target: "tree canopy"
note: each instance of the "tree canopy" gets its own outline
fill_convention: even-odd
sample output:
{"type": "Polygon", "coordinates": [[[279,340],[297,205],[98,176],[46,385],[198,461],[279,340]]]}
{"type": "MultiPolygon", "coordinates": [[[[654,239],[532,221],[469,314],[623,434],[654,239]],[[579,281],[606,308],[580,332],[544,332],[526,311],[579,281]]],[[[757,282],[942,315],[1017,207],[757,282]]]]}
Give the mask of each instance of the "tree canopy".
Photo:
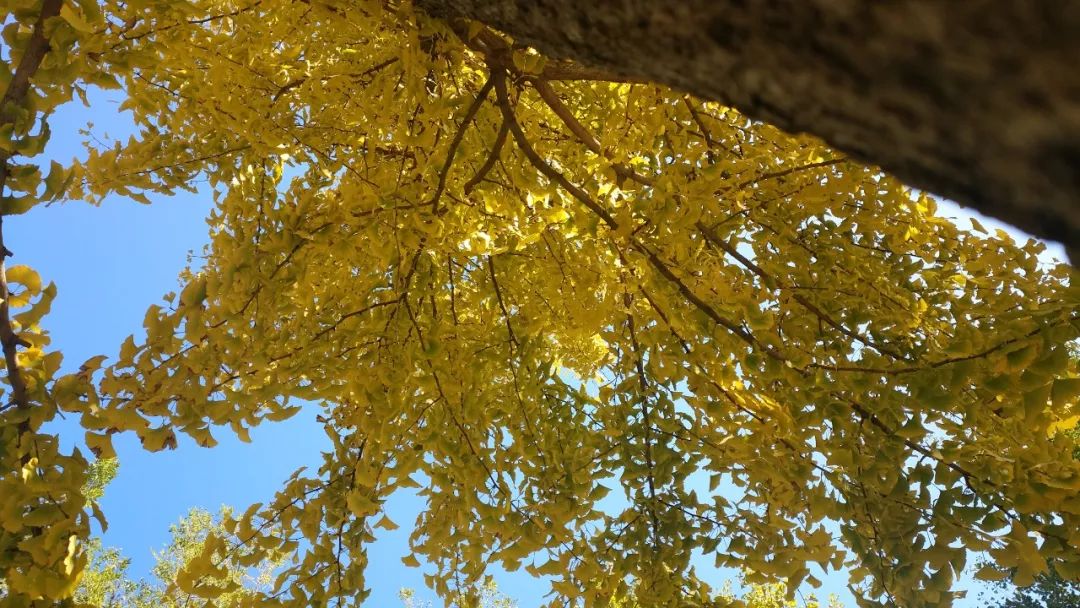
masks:
{"type": "Polygon", "coordinates": [[[94,457],[111,457],[113,435],[133,432],[150,451],[174,448],[181,434],[212,448],[215,435],[287,419],[303,407],[318,408],[332,445],[318,471],[298,471],[274,497],[231,516],[175,578],[178,591],[221,602],[229,573],[280,558],[271,587],[228,597],[235,606],[359,605],[366,594],[364,571],[374,528],[397,528],[382,504],[397,490],[414,487],[427,504],[412,533],[408,565],[433,564],[429,584],[446,599],[481,582],[489,564],[551,576],[554,605],[606,606],[631,596],[644,605],[724,605],[690,561],[697,553],[751,572],[750,582],[814,583],[813,568],[846,568],[862,605],[947,606],[971,551],[986,551],[1025,585],[1052,562],[1064,578],[1080,578],[1080,466],[1063,431],[1076,425],[1080,372],[1068,349],[1080,332],[1077,290],[1066,267],[1039,264],[1040,243],[1015,244],[1006,233],[962,229],[936,214],[936,201],[805,136],[791,136],[715,103],[542,55],[477,22],[432,20],[406,2],[286,0],[7,0],[0,112],[4,216],[52,201],[128,196],[146,202],[206,179],[215,196],[206,255],[182,275],[183,288],[147,310],[144,332],[65,375],[44,327],[55,288],[22,264],[0,273],[0,330],[7,386],[0,416],[0,566],[11,606],[47,605],[72,596],[86,563],[91,516],[106,518],[86,493],[88,455],[65,452],[43,425],[61,412],[79,419],[94,457]],[[90,87],[119,88],[138,131],[130,140],[92,144],[84,160],[38,168],[52,110],[90,87]]]}

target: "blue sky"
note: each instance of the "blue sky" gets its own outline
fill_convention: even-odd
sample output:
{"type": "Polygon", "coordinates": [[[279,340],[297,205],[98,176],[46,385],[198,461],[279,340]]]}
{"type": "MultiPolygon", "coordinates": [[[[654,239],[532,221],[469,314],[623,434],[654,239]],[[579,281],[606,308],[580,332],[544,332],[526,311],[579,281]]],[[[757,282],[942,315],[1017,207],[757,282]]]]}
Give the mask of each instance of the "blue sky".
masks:
{"type": "MultiPolygon", "coordinates": [[[[197,254],[208,239],[205,220],[212,203],[208,192],[161,198],[148,207],[120,197],[106,200],[99,208],[78,202],[36,208],[26,215],[4,219],[5,240],[15,255],[11,263],[30,265],[59,288],[52,312],[44,321],[56,348],[65,354],[65,368],[74,371],[85,359],[98,354],[114,355],[126,335],[140,334],[144,310],[178,285],[176,277],[192,252],[197,254]]],[[[326,443],[320,424],[313,420],[318,408],[310,407],[283,423],[265,423],[252,431],[252,444],[241,443],[227,432],[217,433],[220,444],[210,451],[183,440],[177,450],[151,454],[143,451],[134,436],[124,435],[115,441],[121,465],[118,476],[108,488],[102,505],[111,525],[103,542],[121,548],[132,560],[132,573],[145,576],[153,562],[151,551],[168,542],[168,527],[196,505],[214,511],[222,504],[242,508],[254,502],[267,500],[289,475],[300,466],[317,466],[326,443]]],[[[414,496],[404,495],[390,501],[390,515],[403,526],[395,532],[384,532],[370,551],[369,586],[374,590],[369,606],[401,606],[396,597],[401,586],[423,590],[422,572],[402,565],[409,525],[423,504],[414,496]]],[[[130,123],[117,111],[118,102],[96,93],[91,109],[69,104],[51,119],[53,137],[46,154],[63,162],[82,154],[80,131],[92,120],[96,136],[126,136],[130,123]]],[[[539,605],[547,585],[523,575],[500,576],[500,587],[526,608],[539,605]]],[[[838,593],[848,606],[855,605],[844,587],[844,576],[830,576],[819,594],[838,593]]],[[[70,442],[82,436],[75,420],[59,421],[55,426],[70,442]]],[[[946,205],[945,215],[967,217],[958,207],[946,205]]],[[[1061,246],[1052,246],[1047,255],[1065,259],[1061,246]]],[[[1001,224],[979,217],[991,230],[1001,224]]],[[[975,606],[975,594],[960,605],[975,606]]],[[[1019,240],[1027,238],[1010,229],[1019,240]]]]}

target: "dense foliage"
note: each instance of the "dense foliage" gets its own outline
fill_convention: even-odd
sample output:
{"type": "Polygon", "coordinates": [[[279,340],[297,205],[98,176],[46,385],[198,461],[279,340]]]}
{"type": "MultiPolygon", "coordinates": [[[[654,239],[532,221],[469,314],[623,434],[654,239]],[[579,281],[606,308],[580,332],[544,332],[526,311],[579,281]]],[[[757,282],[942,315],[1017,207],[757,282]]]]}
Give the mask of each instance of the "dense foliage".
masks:
{"type": "MultiPolygon", "coordinates": [[[[221,524],[221,515],[216,517],[203,510],[193,509],[171,529],[171,539],[168,545],[155,553],[156,562],[150,580],[136,579],[130,573],[130,561],[117,549],[103,547],[99,539],[93,539],[88,547],[89,562],[74,596],[76,603],[97,608],[175,608],[204,605],[200,598],[179,591],[175,581],[183,564],[198,557],[209,535],[227,535],[221,524]]],[[[823,608],[813,596],[798,601],[789,600],[782,584],[768,585],[751,585],[741,594],[747,608],[823,608]]],[[[498,589],[494,581],[490,580],[467,591],[468,598],[459,598],[457,605],[470,608],[518,608],[518,602],[498,589]]],[[[230,593],[238,595],[267,584],[273,566],[264,564],[253,574],[235,571],[228,576],[238,584],[230,593]]],[[[418,598],[414,590],[402,587],[398,594],[404,608],[431,608],[432,603],[418,598]]],[[[736,597],[730,581],[719,593],[721,599],[733,601],[736,597]]],[[[611,604],[611,608],[639,608],[633,599],[611,604]]],[[[827,608],[843,608],[834,598],[830,598],[827,608]]],[[[230,605],[229,597],[219,598],[214,602],[218,605],[230,605]]]]}
{"type": "Polygon", "coordinates": [[[994,568],[1000,579],[991,583],[988,590],[980,594],[979,598],[987,608],[1073,608],[1080,605],[1080,584],[1074,581],[1064,579],[1052,568],[1036,577],[1034,583],[1028,587],[1018,588],[1010,584],[1009,577],[1011,573],[1007,570],[994,568]]]}
{"type": "Polygon", "coordinates": [[[216,201],[205,262],[183,274],[184,288],[148,310],[142,335],[64,377],[41,323],[55,290],[24,265],[0,273],[0,330],[8,388],[0,415],[0,561],[9,606],[43,605],[71,596],[87,561],[89,513],[105,519],[85,494],[87,458],[63,452],[41,425],[63,411],[80,419],[93,454],[108,458],[115,433],[136,433],[148,451],[172,448],[183,433],[210,448],[217,432],[237,433],[317,406],[333,445],[318,472],[297,472],[276,496],[228,519],[176,576],[177,591],[243,606],[357,605],[365,596],[366,547],[375,527],[396,528],[381,504],[397,489],[416,486],[427,505],[411,536],[410,566],[426,559],[439,572],[428,581],[445,598],[482,582],[488,563],[552,576],[556,603],[602,606],[632,596],[645,605],[715,605],[722,602],[690,563],[696,551],[754,573],[751,582],[813,582],[811,567],[847,568],[864,605],[947,606],[970,551],[987,551],[1025,585],[1052,560],[1063,577],[1080,577],[1080,466],[1059,430],[1075,427],[1080,379],[1067,347],[1080,333],[1077,292],[1065,266],[1040,267],[1040,244],[958,227],[935,214],[935,201],[806,137],[793,136],[668,89],[542,57],[480,24],[432,22],[403,1],[287,0],[6,0],[0,116],[4,216],[50,201],[126,195],[143,201],[208,179],[216,201]],[[138,132],[131,140],[93,146],[84,161],[43,171],[32,161],[47,140],[50,111],[92,86],[122,88],[138,132]],[[282,557],[271,586],[230,596],[229,573],[282,557]]]}
{"type": "MultiPolygon", "coordinates": [[[[171,538],[168,545],[155,552],[155,562],[148,580],[136,578],[129,572],[130,562],[117,548],[104,547],[99,538],[92,539],[87,548],[88,564],[73,597],[76,605],[98,608],[182,608],[205,605],[205,600],[201,595],[182,592],[177,583],[187,564],[200,558],[206,549],[206,540],[212,536],[227,537],[227,532],[222,528],[221,520],[229,515],[227,510],[215,516],[204,510],[192,509],[187,515],[170,528],[171,538]]],[[[216,579],[218,593],[216,603],[222,606],[233,605],[241,598],[268,588],[275,563],[269,560],[252,568],[231,568],[216,579]]]]}

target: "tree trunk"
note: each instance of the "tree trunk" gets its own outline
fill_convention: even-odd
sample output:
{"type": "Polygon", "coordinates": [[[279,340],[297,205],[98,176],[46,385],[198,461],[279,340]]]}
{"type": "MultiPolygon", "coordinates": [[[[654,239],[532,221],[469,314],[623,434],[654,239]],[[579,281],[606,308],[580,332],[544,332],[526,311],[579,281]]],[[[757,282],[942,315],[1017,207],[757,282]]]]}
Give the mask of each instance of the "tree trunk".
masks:
{"type": "Polygon", "coordinates": [[[957,201],[1042,237],[1064,242],[1073,252],[1080,248],[1080,2],[1071,0],[535,0],[416,0],[419,6],[435,17],[475,19],[549,55],[668,85],[732,106],[745,114],[793,132],[808,131],[850,155],[878,165],[911,185],[957,201]]]}

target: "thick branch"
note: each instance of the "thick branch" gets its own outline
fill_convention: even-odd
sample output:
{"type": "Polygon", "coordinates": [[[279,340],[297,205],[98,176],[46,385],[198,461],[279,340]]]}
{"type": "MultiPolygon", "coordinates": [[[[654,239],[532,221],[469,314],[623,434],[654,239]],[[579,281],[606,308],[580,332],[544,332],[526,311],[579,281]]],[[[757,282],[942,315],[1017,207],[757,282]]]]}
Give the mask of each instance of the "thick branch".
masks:
{"type": "Polygon", "coordinates": [[[627,77],[657,82],[730,105],[750,116],[793,132],[807,131],[861,160],[877,164],[913,186],[953,199],[1042,237],[1063,241],[1072,248],[1080,246],[1080,98],[1080,72],[1074,65],[1080,54],[1080,11],[1075,3],[1016,0],[899,0],[892,2],[840,2],[829,0],[794,2],[737,2],[733,0],[611,0],[603,3],[568,0],[418,0],[417,5],[436,17],[477,20],[551,56],[627,77]]]}

